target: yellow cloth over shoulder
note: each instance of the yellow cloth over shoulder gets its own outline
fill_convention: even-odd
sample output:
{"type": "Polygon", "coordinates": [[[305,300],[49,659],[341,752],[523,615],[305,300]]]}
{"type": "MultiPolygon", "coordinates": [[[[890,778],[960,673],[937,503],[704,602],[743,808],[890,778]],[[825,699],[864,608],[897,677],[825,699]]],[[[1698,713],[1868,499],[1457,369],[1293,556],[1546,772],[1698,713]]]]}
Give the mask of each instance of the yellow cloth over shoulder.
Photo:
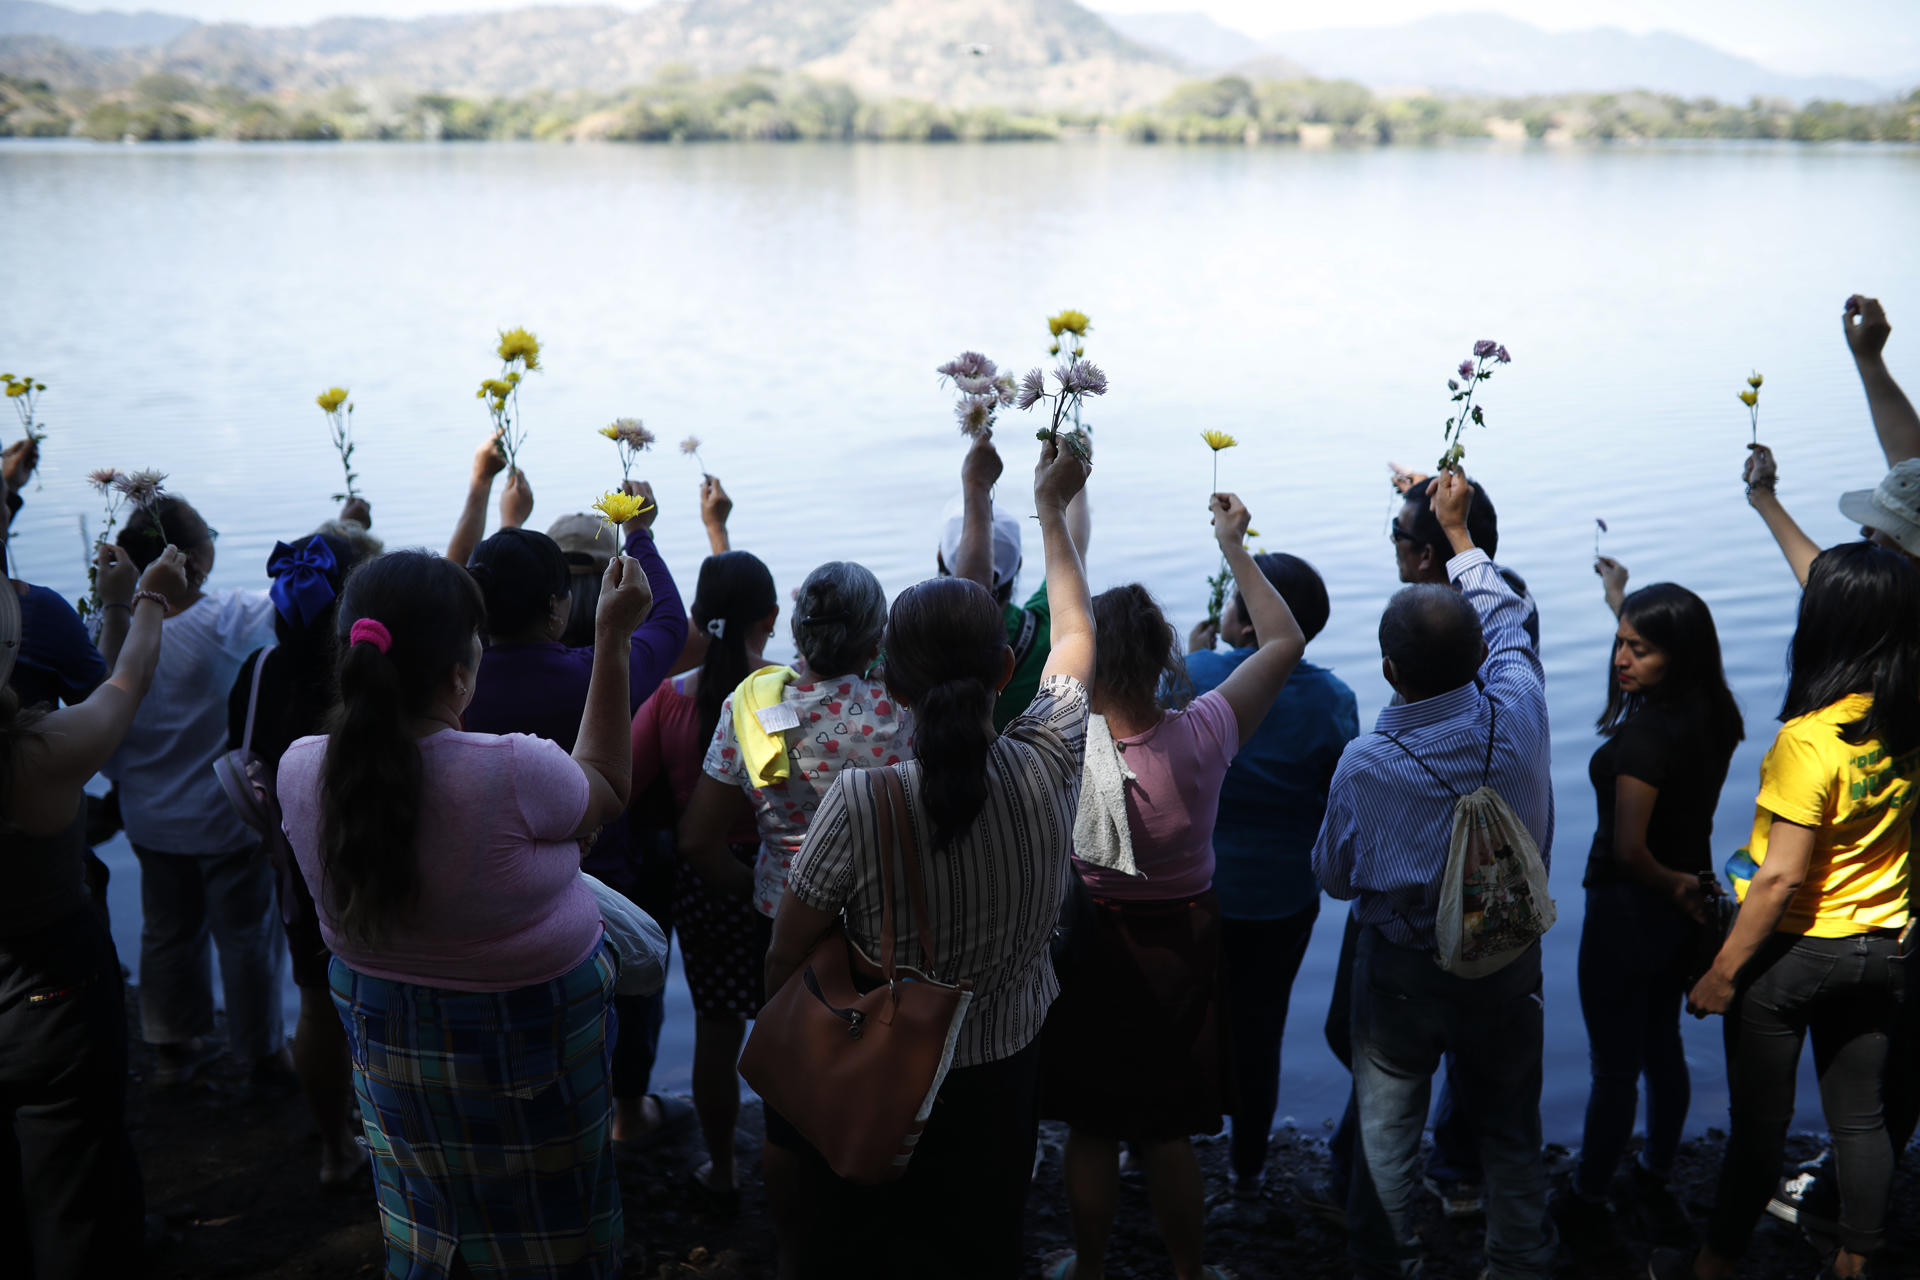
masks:
{"type": "Polygon", "coordinates": [[[783,728],[768,729],[761,714],[783,704],[785,687],[798,679],[798,673],[787,666],[771,665],[752,672],[732,693],[732,721],[744,768],[755,785],[763,788],[788,779],[790,770],[787,743],[783,728]]]}

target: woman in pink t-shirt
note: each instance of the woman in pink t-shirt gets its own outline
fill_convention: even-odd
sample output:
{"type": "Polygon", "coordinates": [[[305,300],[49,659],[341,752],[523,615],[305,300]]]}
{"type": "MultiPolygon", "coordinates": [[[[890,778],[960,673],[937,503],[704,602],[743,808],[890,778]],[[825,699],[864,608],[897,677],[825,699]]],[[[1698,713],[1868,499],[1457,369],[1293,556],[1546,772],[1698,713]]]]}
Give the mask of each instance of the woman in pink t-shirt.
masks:
{"type": "Polygon", "coordinates": [[[484,609],[478,586],[460,565],[424,552],[401,552],[371,560],[350,578],[337,611],[339,701],[328,736],[300,739],[284,753],[277,780],[285,831],[316,904],[331,960],[330,987],[348,1034],[363,1125],[373,1161],[390,1274],[447,1274],[459,1262],[473,1276],[615,1277],[620,1269],[621,1215],[608,1132],[615,967],[594,898],[578,875],[583,841],[625,809],[630,783],[626,640],[651,603],[644,572],[625,556],[609,563],[598,602],[594,668],[574,752],[527,735],[493,736],[461,732],[461,715],[474,693],[484,609]]]}
{"type": "Polygon", "coordinates": [[[1211,838],[1221,785],[1234,754],[1259,725],[1299,659],[1306,642],[1287,605],[1244,548],[1249,512],[1233,494],[1215,494],[1210,505],[1215,533],[1252,624],[1258,647],[1219,687],[1178,710],[1167,707],[1163,691],[1186,684],[1173,632],[1151,594],[1135,583],[1095,597],[1096,662],[1090,730],[1073,869],[1092,905],[1080,917],[1043,1038],[1042,1114],[1069,1123],[1064,1169],[1077,1251],[1048,1271],[1062,1280],[1100,1280],[1119,1187],[1119,1144],[1128,1141],[1143,1164],[1157,1222],[1180,1280],[1203,1277],[1203,1184],[1190,1136],[1219,1131],[1223,1112],[1224,1012],[1219,909],[1211,887],[1214,857],[1211,838]],[[1080,846],[1090,834],[1101,848],[1080,846]]]}

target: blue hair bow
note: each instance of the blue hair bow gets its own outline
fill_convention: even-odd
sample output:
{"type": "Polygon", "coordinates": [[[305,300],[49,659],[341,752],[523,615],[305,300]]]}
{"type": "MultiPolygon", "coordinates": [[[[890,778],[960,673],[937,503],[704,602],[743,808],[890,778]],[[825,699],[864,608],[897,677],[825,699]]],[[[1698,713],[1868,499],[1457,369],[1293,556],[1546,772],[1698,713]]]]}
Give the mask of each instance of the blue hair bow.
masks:
{"type": "Polygon", "coordinates": [[[267,571],[272,581],[269,594],[278,612],[289,624],[304,628],[315,622],[338,597],[333,577],[337,572],[337,560],[324,539],[314,537],[298,548],[277,542],[269,556],[267,571]]]}

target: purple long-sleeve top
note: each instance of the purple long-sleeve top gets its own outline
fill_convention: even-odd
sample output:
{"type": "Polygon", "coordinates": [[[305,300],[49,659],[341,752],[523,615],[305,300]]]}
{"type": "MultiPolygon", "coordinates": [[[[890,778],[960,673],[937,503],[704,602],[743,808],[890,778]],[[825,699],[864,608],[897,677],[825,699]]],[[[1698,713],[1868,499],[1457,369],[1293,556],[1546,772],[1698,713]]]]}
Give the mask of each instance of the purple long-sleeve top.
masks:
{"type": "MultiPolygon", "coordinates": [[[[570,647],[551,641],[525,644],[494,644],[483,653],[474,696],[462,720],[467,731],[498,734],[525,733],[548,739],[571,751],[574,747],[589,688],[593,655],[592,646],[570,647]]],[[[650,613],[631,638],[629,664],[629,714],[659,686],[682,650],[687,632],[687,616],[673,579],[648,532],[642,529],[628,535],[625,550],[644,570],[654,599],[650,613]]],[[[627,820],[624,813],[603,827],[583,863],[586,870],[623,889],[634,874],[627,820]]]]}

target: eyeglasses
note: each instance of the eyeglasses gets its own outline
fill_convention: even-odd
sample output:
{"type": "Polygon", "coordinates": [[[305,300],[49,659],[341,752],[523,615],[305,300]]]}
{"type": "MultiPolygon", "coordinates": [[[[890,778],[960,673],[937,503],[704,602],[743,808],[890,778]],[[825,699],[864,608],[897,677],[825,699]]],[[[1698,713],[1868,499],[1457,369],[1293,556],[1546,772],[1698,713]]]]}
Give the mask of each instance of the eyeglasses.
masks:
{"type": "Polygon", "coordinates": [[[1401,541],[1415,542],[1413,535],[1404,529],[1396,522],[1390,522],[1388,532],[1390,541],[1396,544],[1401,541]]]}

